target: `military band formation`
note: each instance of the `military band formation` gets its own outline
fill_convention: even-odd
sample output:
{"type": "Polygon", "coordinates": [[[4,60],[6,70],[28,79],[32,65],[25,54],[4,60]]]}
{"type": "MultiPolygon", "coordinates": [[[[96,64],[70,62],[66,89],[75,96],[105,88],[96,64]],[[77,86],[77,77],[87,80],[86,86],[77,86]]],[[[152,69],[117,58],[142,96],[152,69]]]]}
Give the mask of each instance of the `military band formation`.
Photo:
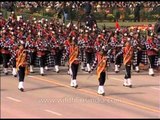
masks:
{"type": "Polygon", "coordinates": [[[29,18],[28,20],[24,20],[22,16],[16,17],[13,12],[6,21],[1,14],[0,26],[1,30],[0,41],[0,51],[1,63],[3,66],[3,72],[8,76],[8,70],[11,66],[13,76],[18,77],[19,81],[18,88],[20,91],[24,91],[24,83],[25,75],[30,74],[34,72],[35,67],[39,67],[39,74],[43,76],[47,75],[47,71],[49,67],[53,67],[57,73],[61,72],[61,66],[66,66],[69,70],[65,72],[71,76],[70,86],[77,88],[78,86],[77,79],[77,75],[79,67],[90,74],[91,72],[96,71],[98,83],[98,88],[97,93],[101,95],[105,94],[104,86],[106,78],[107,69],[109,68],[111,64],[114,64],[114,68],[115,74],[119,72],[122,65],[125,67],[124,80],[123,86],[132,88],[131,75],[131,66],[136,72],[140,72],[139,64],[141,63],[145,65],[149,64],[148,73],[150,76],[154,76],[154,70],[159,67],[158,56],[160,45],[160,37],[155,33],[153,25],[149,25],[145,28],[140,29],[137,27],[128,27],[120,28],[117,23],[116,28],[108,28],[104,26],[101,30],[98,26],[96,22],[92,21],[92,24],[87,21],[83,24],[79,23],[75,24],[71,21],[66,25],[56,20],[29,18]]]}

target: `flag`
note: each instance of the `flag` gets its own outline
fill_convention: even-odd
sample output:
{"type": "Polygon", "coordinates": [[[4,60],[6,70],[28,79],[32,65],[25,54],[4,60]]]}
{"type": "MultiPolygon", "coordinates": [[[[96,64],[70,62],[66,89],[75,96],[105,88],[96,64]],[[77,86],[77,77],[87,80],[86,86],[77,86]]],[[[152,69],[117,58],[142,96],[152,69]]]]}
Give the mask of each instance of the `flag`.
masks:
{"type": "Polygon", "coordinates": [[[118,22],[119,21],[116,21],[115,26],[117,30],[120,30],[120,26],[118,22]]]}

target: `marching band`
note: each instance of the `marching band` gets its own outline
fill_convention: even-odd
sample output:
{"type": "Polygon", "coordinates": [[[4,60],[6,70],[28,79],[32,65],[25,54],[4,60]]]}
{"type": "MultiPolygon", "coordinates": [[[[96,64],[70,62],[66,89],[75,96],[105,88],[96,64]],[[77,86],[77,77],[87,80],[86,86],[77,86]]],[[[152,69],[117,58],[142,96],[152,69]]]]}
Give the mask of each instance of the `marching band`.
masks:
{"type": "Polygon", "coordinates": [[[60,23],[55,20],[48,20],[43,18],[39,20],[35,18],[30,18],[29,20],[25,20],[21,16],[19,20],[11,16],[8,20],[2,19],[0,23],[1,28],[0,47],[0,55],[2,60],[1,64],[3,64],[3,70],[6,75],[8,74],[8,69],[11,65],[13,72],[12,70],[12,74],[16,77],[18,73],[19,79],[19,83],[18,87],[22,92],[24,89],[23,83],[24,81],[25,71],[28,69],[31,75],[34,71],[34,67],[40,67],[40,75],[44,75],[46,70],[50,67],[54,67],[56,72],[59,73],[62,65],[67,65],[64,63],[68,63],[68,69],[71,76],[71,81],[70,86],[77,88],[78,87],[77,80],[77,76],[79,65],[83,71],[84,70],[90,74],[95,68],[98,77],[99,85],[97,94],[104,95],[104,85],[106,77],[106,68],[110,66],[110,64],[114,63],[114,70],[117,74],[119,72],[122,65],[124,65],[125,69],[124,86],[128,87],[132,87],[131,78],[131,66],[136,72],[140,72],[139,64],[142,63],[146,65],[149,64],[149,75],[154,75],[154,70],[160,65],[158,62],[158,54],[160,47],[160,41],[158,38],[157,34],[154,33],[154,29],[149,26],[144,30],[137,27],[133,28],[128,27],[119,29],[112,29],[104,27],[101,31],[96,24],[89,27],[86,25],[81,24],[80,26],[76,25],[71,22],[67,25],[60,23]]]}

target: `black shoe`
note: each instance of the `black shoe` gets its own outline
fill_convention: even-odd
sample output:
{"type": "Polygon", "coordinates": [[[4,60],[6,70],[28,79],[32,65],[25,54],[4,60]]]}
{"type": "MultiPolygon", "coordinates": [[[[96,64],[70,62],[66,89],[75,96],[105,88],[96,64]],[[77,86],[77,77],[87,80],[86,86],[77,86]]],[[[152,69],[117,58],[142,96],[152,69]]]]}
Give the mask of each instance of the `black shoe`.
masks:
{"type": "Polygon", "coordinates": [[[76,86],[72,86],[75,88],[79,87],[78,86],[77,84],[76,86]]]}
{"type": "Polygon", "coordinates": [[[154,74],[150,75],[153,76],[154,76],[154,74]]]}
{"type": "Polygon", "coordinates": [[[8,73],[5,73],[5,75],[8,75],[8,73]]]}
{"type": "Polygon", "coordinates": [[[124,87],[127,87],[127,85],[123,84],[124,87]]]}
{"type": "Polygon", "coordinates": [[[100,93],[102,94],[98,93],[100,95],[105,96],[105,93],[100,93]]]}
{"type": "Polygon", "coordinates": [[[103,96],[105,96],[105,93],[100,94],[103,96]]]}
{"type": "Polygon", "coordinates": [[[17,77],[17,75],[14,75],[14,77],[17,77]]]}
{"type": "Polygon", "coordinates": [[[44,76],[44,74],[41,74],[41,76],[44,76]]]}
{"type": "Polygon", "coordinates": [[[18,89],[22,92],[24,92],[24,88],[20,88],[18,89]]]}
{"type": "Polygon", "coordinates": [[[141,71],[136,71],[138,73],[141,71]]]}
{"type": "Polygon", "coordinates": [[[58,71],[55,72],[58,73],[59,73],[59,69],[58,71]]]}
{"type": "Polygon", "coordinates": [[[120,71],[115,71],[115,73],[118,73],[120,71]]]}
{"type": "Polygon", "coordinates": [[[131,88],[132,88],[132,85],[127,86],[131,88]]]}

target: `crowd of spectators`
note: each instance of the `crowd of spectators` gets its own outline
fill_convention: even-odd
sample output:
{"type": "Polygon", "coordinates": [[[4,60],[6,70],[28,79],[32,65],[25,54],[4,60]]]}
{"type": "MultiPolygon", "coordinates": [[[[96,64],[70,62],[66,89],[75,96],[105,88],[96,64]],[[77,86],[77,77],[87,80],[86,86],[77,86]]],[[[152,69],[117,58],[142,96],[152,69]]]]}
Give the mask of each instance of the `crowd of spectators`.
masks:
{"type": "MultiPolygon", "coordinates": [[[[43,7],[46,11],[53,10],[60,13],[60,12],[63,13],[63,17],[64,15],[66,20],[67,18],[67,16],[75,10],[76,11],[81,11],[85,13],[89,13],[92,12],[92,13],[105,11],[106,14],[113,14],[114,10],[117,9],[118,9],[122,17],[124,12],[130,12],[126,14],[130,14],[132,13],[135,17],[135,18],[139,19],[137,16],[136,18],[137,12],[134,11],[138,10],[139,13],[141,9],[142,9],[147,12],[156,11],[157,14],[160,14],[160,2],[158,1],[118,1],[19,1],[15,2],[0,2],[2,8],[6,8],[8,10],[13,11],[15,7],[16,8],[28,9],[28,10],[36,12],[41,10],[43,7]],[[139,8],[136,7],[139,5],[139,8]]],[[[120,15],[118,15],[118,20],[120,17],[120,15]]],[[[75,14],[74,12],[73,14],[75,14]]]]}
{"type": "MultiPolygon", "coordinates": [[[[73,8],[77,9],[81,7],[87,3],[88,1],[65,1],[67,2],[61,1],[34,1],[36,2],[30,1],[19,1],[21,2],[1,2],[1,5],[4,7],[6,4],[11,5],[13,3],[17,7],[22,7],[22,8],[26,7],[30,8],[33,7],[37,8],[38,7],[46,7],[51,6],[52,8],[56,8],[61,6],[61,4],[66,3],[66,6],[72,5],[73,8]]],[[[100,8],[104,9],[114,7],[116,6],[121,8],[122,7],[126,7],[135,8],[137,3],[144,4],[142,5],[146,8],[150,8],[153,9],[154,7],[158,7],[160,4],[160,2],[158,1],[139,1],[141,2],[137,1],[90,1],[89,2],[93,7],[94,8],[100,8]]]]}
{"type": "MultiPolygon", "coordinates": [[[[85,6],[85,4],[89,1],[65,1],[67,2],[61,1],[34,1],[36,2],[30,1],[21,1],[19,2],[1,2],[1,5],[2,7],[11,6],[13,3],[18,9],[19,7],[24,8],[28,8],[35,7],[33,8],[42,7],[47,7],[49,6],[53,8],[53,9],[57,9],[59,7],[63,4],[65,3],[66,6],[68,6],[72,5],[72,8],[78,9],[85,6]]],[[[137,3],[141,4],[146,8],[150,8],[148,9],[153,10],[154,8],[159,6],[160,4],[160,2],[158,1],[139,1],[141,2],[137,1],[90,1],[89,3],[92,5],[93,9],[98,11],[100,9],[112,8],[116,6],[120,8],[128,7],[132,9],[134,9],[136,7],[137,3]]]]}

